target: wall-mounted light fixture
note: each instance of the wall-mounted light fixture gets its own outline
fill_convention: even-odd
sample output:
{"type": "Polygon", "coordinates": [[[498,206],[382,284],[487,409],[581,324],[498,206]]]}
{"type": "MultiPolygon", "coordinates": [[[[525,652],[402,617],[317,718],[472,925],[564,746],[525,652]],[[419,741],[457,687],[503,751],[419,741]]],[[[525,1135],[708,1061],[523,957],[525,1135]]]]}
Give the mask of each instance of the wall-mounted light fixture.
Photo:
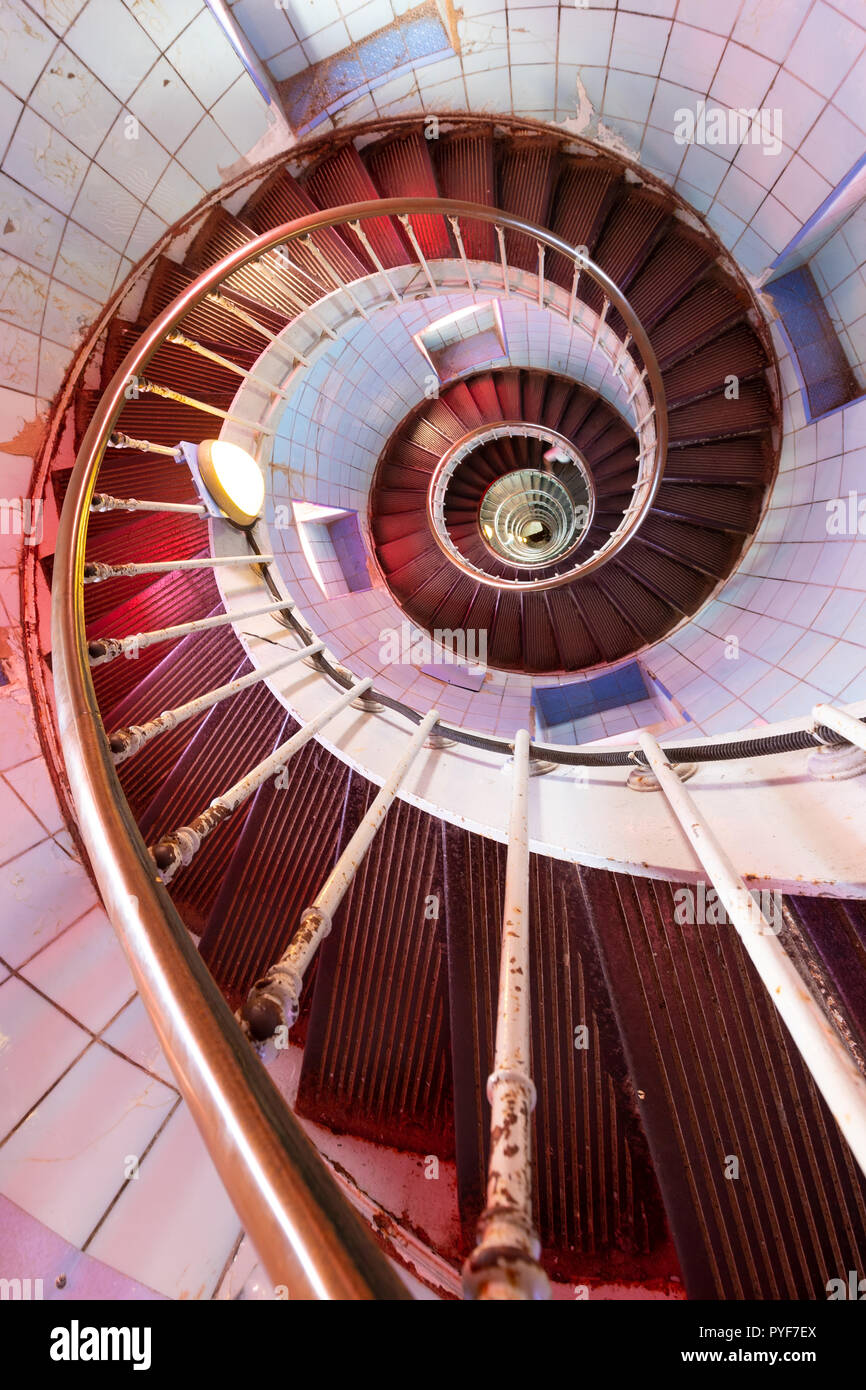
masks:
{"type": "Polygon", "coordinates": [[[265,480],[259,464],[247,451],[237,445],[224,440],[205,440],[198,444],[182,443],[181,449],[203,501],[214,516],[221,514],[242,528],[252,526],[261,514],[265,497],[265,480]]]}

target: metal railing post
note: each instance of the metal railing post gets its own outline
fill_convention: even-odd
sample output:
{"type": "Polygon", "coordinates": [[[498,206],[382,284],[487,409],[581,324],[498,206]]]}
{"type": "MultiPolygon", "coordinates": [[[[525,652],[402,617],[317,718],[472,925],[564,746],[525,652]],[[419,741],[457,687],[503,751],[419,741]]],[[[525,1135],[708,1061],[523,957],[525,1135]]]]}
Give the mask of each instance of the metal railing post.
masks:
{"type": "Polygon", "coordinates": [[[537,1095],[530,1073],[531,990],[529,936],[529,875],[530,859],[528,825],[529,733],[521,729],[515,737],[501,947],[497,1021],[493,1069],[486,1086],[491,1109],[491,1135],[486,1206],[479,1224],[479,1242],[463,1267],[464,1287],[467,1298],[483,1300],[536,1300],[550,1298],[549,1283],[539,1263],[540,1245],[532,1220],[532,1141],[531,1118],[537,1095]]]}
{"type": "Polygon", "coordinates": [[[439,719],[438,711],[433,709],[423,719],[311,905],[302,911],[300,924],[284,954],[253,987],[240,1015],[254,1040],[261,1042],[272,1037],[280,1026],[291,1027],[297,1019],[304,976],[321,942],[330,933],[334,916],[387,813],[408,771],[439,719]]]}
{"type": "Polygon", "coordinates": [[[262,681],[291,665],[305,660],[323,650],[323,642],[317,641],[309,645],[287,653],[280,659],[260,667],[256,667],[249,673],[171,709],[166,710],[143,724],[126,726],[111,733],[109,743],[114,763],[119,764],[135,754],[147,743],[159,734],[174,729],[181,723],[196,717],[204,711],[262,681]]]}
{"type": "Polygon", "coordinates": [[[109,579],[147,574],[160,574],[201,570],[223,566],[252,566],[273,563],[273,554],[250,554],[234,556],[213,555],[203,558],[145,563],[128,563],[115,565],[99,562],[85,562],[83,580],[85,584],[101,582],[109,579]]]}
{"type": "Polygon", "coordinates": [[[712,830],[706,824],[688,790],[684,788],[654,737],[644,731],[638,734],[639,744],[676,818],[712,884],[749,957],[861,1169],[866,1173],[866,1081],[841,1039],[827,1019],[712,830]]]}
{"type": "Polygon", "coordinates": [[[294,735],[225,792],[213,799],[208,807],[188,824],[161,839],[150,851],[163,883],[168,882],[179,868],[189,864],[205,838],[251,796],[271,777],[284,774],[286,763],[332,719],[365,693],[372,686],[372,678],[367,678],[352,687],[312,719],[294,735]]]}
{"type": "Polygon", "coordinates": [[[402,303],[401,296],[397,291],[381,259],[376,252],[359,220],[348,223],[372,261],[377,271],[383,278],[393,299],[398,305],[402,303]]]}
{"type": "Polygon", "coordinates": [[[95,514],[113,511],[127,511],[164,512],[208,517],[211,512],[205,504],[191,504],[144,500],[132,498],[117,498],[107,494],[93,493],[90,504],[90,511],[95,514]]]}
{"type": "Polygon", "coordinates": [[[98,638],[90,641],[87,648],[89,665],[94,667],[112,660],[122,655],[128,659],[136,659],[141,648],[167,641],[174,641],[192,634],[207,631],[214,628],[293,608],[293,602],[288,600],[281,603],[267,605],[241,611],[229,611],[207,618],[195,620],[165,628],[118,638],[98,638]]]}
{"type": "Polygon", "coordinates": [[[436,294],[437,286],[431,272],[429,265],[421,247],[408,215],[403,215],[398,218],[405,231],[424,273],[431,291],[436,294]]]}
{"type": "Polygon", "coordinates": [[[252,329],[278,350],[292,358],[293,364],[300,363],[304,366],[310,366],[309,359],[275,334],[252,315],[248,313],[219,291],[215,290],[207,293],[206,297],[207,301],[252,329]]]}

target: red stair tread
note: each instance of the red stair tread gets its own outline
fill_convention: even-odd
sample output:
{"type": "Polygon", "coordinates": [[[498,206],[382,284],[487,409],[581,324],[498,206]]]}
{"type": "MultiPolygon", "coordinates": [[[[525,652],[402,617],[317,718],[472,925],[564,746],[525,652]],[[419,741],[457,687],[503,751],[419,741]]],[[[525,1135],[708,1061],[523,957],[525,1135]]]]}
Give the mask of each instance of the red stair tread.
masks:
{"type": "MultiPolygon", "coordinates": [[[[296,1105],[297,1112],[338,1132],[348,1132],[377,1143],[449,1159],[454,1152],[443,891],[441,876],[441,826],[436,818],[399,800],[391,808],[357,874],[320,953],[296,1105]],[[414,865],[411,876],[403,872],[407,863],[414,865]]],[[[377,790],[353,775],[339,845],[342,851],[377,790]]]]}

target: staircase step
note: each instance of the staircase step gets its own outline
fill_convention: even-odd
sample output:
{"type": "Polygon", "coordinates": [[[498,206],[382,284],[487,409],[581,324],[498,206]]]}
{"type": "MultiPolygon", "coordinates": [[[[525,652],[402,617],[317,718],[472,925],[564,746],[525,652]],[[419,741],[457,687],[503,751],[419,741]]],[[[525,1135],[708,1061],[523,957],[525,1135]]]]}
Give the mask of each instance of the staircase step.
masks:
{"type": "Polygon", "coordinates": [[[726,530],[739,534],[752,534],[760,518],[762,495],[757,487],[727,487],[709,484],[703,485],[667,481],[661,484],[655,499],[653,510],[666,516],[687,521],[695,525],[726,530]]]}
{"type": "MultiPolygon", "coordinates": [[[[459,132],[442,135],[431,152],[435,163],[437,180],[442,197],[491,207],[495,206],[494,149],[492,130],[474,130],[468,133],[459,132]]],[[[495,231],[492,223],[463,218],[459,223],[467,258],[485,261],[498,260],[498,251],[495,231]]]]}
{"type": "MultiPolygon", "coordinates": [[[[425,138],[423,131],[415,129],[370,147],[362,153],[363,160],[380,196],[384,198],[404,197],[410,198],[439,196],[430,151],[431,142],[425,138]]],[[[456,254],[452,246],[447,222],[443,216],[411,214],[410,222],[424,256],[429,260],[448,258],[456,254]]]]}
{"type": "MultiPolygon", "coordinates": [[[[205,301],[192,308],[184,317],[182,331],[188,336],[202,343],[212,346],[224,356],[241,365],[248,365],[259,356],[265,344],[262,336],[228,312],[205,301]]],[[[180,294],[189,288],[195,277],[191,272],[165,257],[157,260],[150,279],[136,326],[143,332],[157,315],[180,294]]],[[[282,321],[273,319],[273,330],[278,332],[282,321]]],[[[266,316],[261,319],[265,326],[271,326],[266,316]]]]}
{"type": "MultiPolygon", "coordinates": [[[[287,765],[285,787],[275,779],[263,785],[256,793],[242,829],[233,846],[231,862],[218,895],[213,899],[200,944],[201,953],[222,989],[234,1007],[241,1003],[256,980],[280,957],[299,924],[301,911],[313,901],[335,859],[349,776],[348,767],[314,740],[303,748],[287,765]]],[[[272,746],[288,740],[299,727],[290,719],[281,726],[272,746]]],[[[257,759],[269,755],[259,740],[257,759]]],[[[220,769],[220,781],[229,781],[220,769]]]]}
{"type": "Polygon", "coordinates": [[[572,587],[572,591],[588,625],[594,640],[601,650],[604,660],[609,661],[617,660],[634,649],[634,635],[631,627],[594,578],[577,580],[572,587]]]}
{"type": "MultiPolygon", "coordinates": [[[[737,382],[746,381],[762,372],[767,364],[767,357],[759,338],[747,324],[741,324],[704,347],[701,352],[685,359],[664,374],[664,385],[668,408],[672,409],[696,398],[710,394],[722,395],[732,376],[737,377],[737,382]]],[[[765,419],[770,420],[769,408],[765,419]]]]}
{"type": "Polygon", "coordinates": [[[677,619],[676,609],[641,584],[620,564],[614,561],[600,571],[603,586],[608,597],[617,603],[620,612],[628,616],[638,631],[642,644],[657,640],[677,619]]]}
{"type": "MultiPolygon", "coordinates": [[[[291,266],[296,260],[294,243],[288,243],[283,260],[273,251],[265,259],[245,266],[227,279],[226,285],[251,301],[264,304],[283,315],[287,321],[317,301],[321,294],[318,284],[291,266]]],[[[212,210],[189,249],[183,264],[197,275],[209,266],[255,239],[256,230],[218,205],[212,210]]]]}
{"type": "Polygon", "coordinates": [[[695,352],[744,318],[744,308],[735,293],[718,279],[708,278],[701,282],[661,319],[652,332],[652,344],[663,373],[682,358],[695,352]]]}
{"type": "MultiPolygon", "coordinates": [[[[339,1133],[351,1133],[375,1143],[450,1159],[454,1156],[453,1116],[442,874],[441,826],[436,818],[401,801],[395,801],[358,869],[351,888],[320,951],[296,1105],[298,1113],[339,1133]]],[[[341,852],[376,793],[376,788],[353,773],[338,847],[341,852]]]]}
{"type": "Polygon", "coordinates": [[[773,469],[772,456],[766,439],[755,437],[741,437],[696,446],[676,447],[669,449],[664,476],[667,482],[673,479],[709,483],[723,483],[766,484],[771,477],[773,469]]]}
{"type": "Polygon", "coordinates": [[[773,413],[770,398],[764,383],[758,379],[741,383],[737,397],[729,399],[722,391],[709,395],[671,411],[669,415],[669,430],[671,444],[690,444],[749,433],[758,434],[766,432],[773,413]]]}
{"type": "Polygon", "coordinates": [[[555,669],[561,664],[560,653],[545,594],[528,594],[521,595],[521,647],[527,671],[541,671],[555,669]]]}
{"type": "MultiPolygon", "coordinates": [[[[547,226],[553,190],[558,172],[558,157],[556,145],[548,136],[517,136],[508,140],[499,152],[498,170],[498,205],[506,212],[536,226],[547,226]]],[[[538,265],[538,250],[534,239],[522,233],[505,231],[506,258],[509,265],[536,274],[538,265]]]]}
{"type": "MultiPolygon", "coordinates": [[[[550,230],[573,247],[585,246],[592,258],[603,225],[618,195],[622,175],[614,165],[606,163],[603,158],[584,159],[564,157],[554,199],[550,230]]],[[[548,255],[546,265],[547,273],[558,284],[570,291],[573,279],[574,264],[571,258],[555,252],[548,255]]]]}
{"type": "MultiPolygon", "coordinates": [[[[532,1028],[531,1067],[538,1095],[534,1118],[534,1209],[547,1270],[558,1279],[609,1278],[621,1283],[650,1277],[649,1270],[669,1275],[673,1269],[663,1213],[625,1064],[573,867],[532,855],[530,878],[530,926],[544,922],[544,935],[537,928],[531,934],[532,1028]],[[575,1047],[575,1029],[586,1027],[588,1047],[575,1047]]],[[[490,1117],[483,1084],[492,1069],[505,861],[504,846],[446,823],[445,879],[458,1190],[466,1247],[473,1245],[477,1220],[484,1205],[490,1117]]]]}
{"type": "Polygon", "coordinates": [[[624,568],[660,598],[674,607],[683,615],[690,613],[708,596],[715,583],[705,575],[642,543],[639,534],[635,541],[617,557],[624,568]]]}
{"type": "MultiPolygon", "coordinates": [[[[302,184],[319,208],[328,209],[358,202],[374,201],[379,197],[376,186],[353,144],[347,143],[335,152],[329,154],[303,176],[302,184]]],[[[394,221],[387,217],[372,217],[364,220],[362,228],[374,251],[385,268],[391,268],[411,262],[415,257],[407,249],[394,221]]],[[[360,241],[350,229],[342,234],[353,248],[357,258],[373,272],[375,267],[360,241]]]]}
{"type": "Polygon", "coordinates": [[[671,1227],[690,1299],[825,1299],[827,1281],[846,1270],[863,1268],[866,1255],[866,1180],[856,1170],[842,1139],[731,926],[678,923],[676,885],[581,868],[580,878],[671,1227]],[[730,1179],[731,1157],[738,1161],[738,1178],[730,1179]]]}
{"type": "MultiPolygon", "coordinates": [[[[637,192],[629,185],[623,185],[619,197],[605,223],[593,256],[599,266],[624,293],[659,241],[669,217],[668,205],[661,195],[637,192]]],[[[602,308],[603,291],[588,277],[583,277],[579,293],[581,298],[597,312],[602,308]]]]}
{"type": "Polygon", "coordinates": [[[714,262],[713,253],[705,239],[675,224],[668,232],[630,285],[628,291],[629,302],[644,327],[649,329],[676,305],[710,269],[714,262]]]}
{"type": "Polygon", "coordinates": [[[443,394],[449,408],[456,416],[467,432],[488,423],[487,418],[479,408],[466,382],[460,382],[447,389],[443,394]]]}
{"type": "MultiPolygon", "coordinates": [[[[253,195],[242,211],[243,220],[258,234],[313,214],[318,210],[317,204],[287,169],[277,170],[253,195]]],[[[323,254],[327,265],[326,269],[313,250],[301,238],[292,243],[290,258],[308,277],[330,289],[336,288],[339,282],[350,282],[366,273],[368,261],[358,257],[338,229],[323,229],[311,233],[312,244],[323,254]]]]}
{"type": "Polygon", "coordinates": [[[709,575],[719,577],[731,567],[741,546],[741,541],[717,531],[702,531],[687,523],[659,516],[651,512],[641,528],[638,538],[643,544],[654,546],[709,575]]]}
{"type": "MultiPolygon", "coordinates": [[[[146,376],[152,380],[194,398],[228,409],[233,398],[243,384],[243,378],[200,355],[178,345],[164,344],[159,347],[146,368],[146,376]]],[[[101,372],[102,390],[106,388],[117,367],[139,338],[141,330],[135,325],[114,319],[110,326],[101,372]]],[[[237,357],[222,352],[219,344],[200,344],[234,362],[237,357]]],[[[235,364],[247,369],[247,361],[235,364]]],[[[164,462],[170,466],[170,459],[164,462]]]]}

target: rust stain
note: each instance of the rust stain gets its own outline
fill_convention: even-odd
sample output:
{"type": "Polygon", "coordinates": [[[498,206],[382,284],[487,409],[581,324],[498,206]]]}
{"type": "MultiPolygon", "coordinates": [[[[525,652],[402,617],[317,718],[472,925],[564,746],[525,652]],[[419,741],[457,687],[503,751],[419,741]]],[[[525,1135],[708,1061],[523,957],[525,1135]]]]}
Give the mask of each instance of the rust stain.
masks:
{"type": "Polygon", "coordinates": [[[462,9],[457,9],[452,0],[441,0],[437,7],[441,19],[447,32],[449,41],[456,54],[461,55],[461,43],[459,33],[459,20],[463,15],[462,9]]]}
{"type": "Polygon", "coordinates": [[[35,457],[41,448],[45,438],[48,424],[47,416],[37,416],[23,425],[16,436],[9,440],[0,442],[0,451],[11,455],[27,457],[35,457]]]}

